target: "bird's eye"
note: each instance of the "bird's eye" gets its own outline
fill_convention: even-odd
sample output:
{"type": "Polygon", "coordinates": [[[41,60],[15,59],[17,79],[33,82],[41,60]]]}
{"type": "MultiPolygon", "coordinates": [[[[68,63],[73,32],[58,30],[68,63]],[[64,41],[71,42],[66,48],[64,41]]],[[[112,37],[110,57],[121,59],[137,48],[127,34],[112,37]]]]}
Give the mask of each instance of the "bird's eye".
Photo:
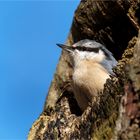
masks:
{"type": "Polygon", "coordinates": [[[80,51],[83,51],[94,52],[98,53],[100,48],[93,48],[82,46],[78,46],[74,48],[80,51]]]}
{"type": "Polygon", "coordinates": [[[79,50],[80,51],[86,51],[85,48],[84,46],[84,48],[79,46],[78,45],[75,49],[79,50]]]}
{"type": "Polygon", "coordinates": [[[99,52],[99,48],[86,48],[86,51],[90,52],[94,52],[98,53],[99,52]]]}

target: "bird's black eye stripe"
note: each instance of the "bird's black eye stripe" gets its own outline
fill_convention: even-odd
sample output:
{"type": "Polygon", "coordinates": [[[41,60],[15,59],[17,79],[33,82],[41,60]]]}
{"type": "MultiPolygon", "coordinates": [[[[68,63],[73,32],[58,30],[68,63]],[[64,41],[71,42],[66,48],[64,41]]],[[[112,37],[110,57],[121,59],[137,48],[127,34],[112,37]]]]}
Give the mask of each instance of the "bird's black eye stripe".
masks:
{"type": "Polygon", "coordinates": [[[107,54],[107,51],[105,49],[101,48],[101,49],[104,53],[107,59],[108,58],[109,60],[110,56],[108,52],[107,54]]]}
{"type": "Polygon", "coordinates": [[[77,46],[74,48],[80,51],[83,51],[94,52],[98,53],[100,48],[93,48],[81,46],[77,46]]]}

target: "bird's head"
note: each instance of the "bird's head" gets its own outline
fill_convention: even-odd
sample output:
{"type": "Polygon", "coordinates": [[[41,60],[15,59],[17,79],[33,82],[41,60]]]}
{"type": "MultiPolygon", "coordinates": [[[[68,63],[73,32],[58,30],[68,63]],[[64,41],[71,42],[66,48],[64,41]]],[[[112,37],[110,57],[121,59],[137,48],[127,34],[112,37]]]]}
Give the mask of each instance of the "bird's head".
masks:
{"type": "Polygon", "coordinates": [[[92,60],[97,63],[99,63],[106,67],[106,68],[108,67],[112,67],[110,68],[108,69],[112,69],[115,65],[116,67],[117,62],[110,51],[105,48],[105,46],[93,40],[85,39],[80,41],[79,41],[76,43],[70,46],[62,44],[57,44],[59,47],[68,52],[72,56],[74,63],[78,63],[79,61],[86,60],[92,60]]]}

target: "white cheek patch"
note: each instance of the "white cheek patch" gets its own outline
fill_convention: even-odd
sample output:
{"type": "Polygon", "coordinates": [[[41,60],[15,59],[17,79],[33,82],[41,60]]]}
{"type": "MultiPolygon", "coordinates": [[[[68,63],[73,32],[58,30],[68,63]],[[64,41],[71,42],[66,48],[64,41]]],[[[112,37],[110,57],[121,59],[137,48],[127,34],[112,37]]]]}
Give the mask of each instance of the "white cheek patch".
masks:
{"type": "Polygon", "coordinates": [[[92,52],[88,53],[87,51],[86,58],[89,59],[95,59],[98,55],[98,53],[92,52]]]}
{"type": "Polygon", "coordinates": [[[101,50],[99,50],[99,52],[95,58],[94,59],[95,61],[100,63],[101,62],[105,59],[105,55],[103,51],[101,50]]]}
{"type": "Polygon", "coordinates": [[[96,53],[97,52],[86,52],[84,53],[84,57],[87,59],[91,59],[95,61],[100,63],[101,62],[105,59],[105,56],[102,50],[98,50],[100,51],[96,53]]]}
{"type": "Polygon", "coordinates": [[[75,50],[74,53],[74,55],[78,56],[78,58],[82,60],[83,59],[93,59],[99,54],[97,53],[84,51],[75,50]]]}
{"type": "Polygon", "coordinates": [[[105,56],[102,50],[98,50],[100,51],[96,53],[97,52],[93,52],[83,51],[75,50],[74,53],[75,58],[78,58],[75,60],[79,60],[88,59],[93,60],[93,61],[101,63],[99,62],[102,62],[105,58],[105,56]]]}

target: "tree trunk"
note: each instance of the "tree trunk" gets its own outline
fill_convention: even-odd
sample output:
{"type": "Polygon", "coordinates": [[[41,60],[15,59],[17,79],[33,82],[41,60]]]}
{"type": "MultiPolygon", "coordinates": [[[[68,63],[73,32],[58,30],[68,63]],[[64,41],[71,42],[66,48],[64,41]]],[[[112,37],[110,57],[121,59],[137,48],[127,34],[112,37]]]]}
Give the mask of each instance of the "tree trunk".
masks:
{"type": "Polygon", "coordinates": [[[70,45],[82,39],[86,38],[95,40],[105,45],[114,55],[118,62],[118,64],[114,71],[117,77],[108,79],[105,85],[103,93],[100,93],[82,114],[79,108],[72,92],[71,82],[71,78],[73,70],[69,56],[66,52],[62,52],[58,66],[48,93],[43,112],[33,124],[28,136],[28,140],[51,140],[55,139],[76,140],[125,140],[140,140],[140,33],[138,34],[140,27],[140,1],[138,0],[82,0],[79,5],[75,13],[72,26],[67,40],[66,44],[70,45]]]}

